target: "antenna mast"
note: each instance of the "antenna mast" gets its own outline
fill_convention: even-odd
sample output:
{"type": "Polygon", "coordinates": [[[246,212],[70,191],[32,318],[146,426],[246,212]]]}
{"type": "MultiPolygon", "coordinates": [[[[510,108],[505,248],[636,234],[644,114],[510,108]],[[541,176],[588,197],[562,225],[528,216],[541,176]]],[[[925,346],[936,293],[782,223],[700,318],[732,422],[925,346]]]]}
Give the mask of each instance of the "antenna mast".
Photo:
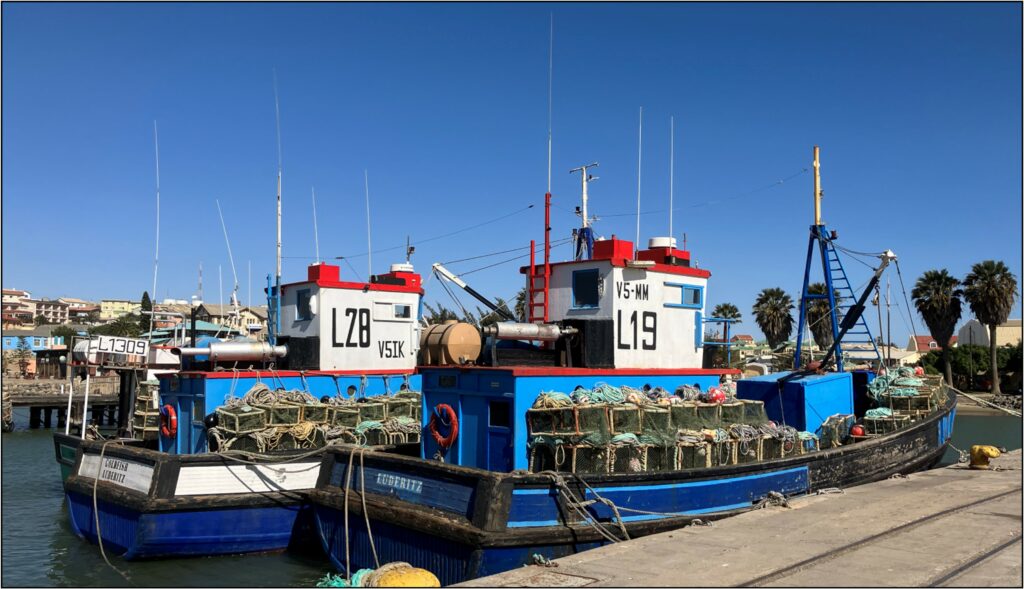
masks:
{"type": "MultiPolygon", "coordinates": [[[[156,295],[158,267],[159,253],[160,217],[160,185],[159,162],[159,154],[158,131],[157,123],[154,119],[154,138],[155,150],[156,172],[156,228],[153,283],[152,291],[154,299],[158,296],[156,295]]],[[[150,314],[150,327],[149,331],[151,342],[155,315],[150,314]]]]}
{"type": "Polygon", "coordinates": [[[639,249],[640,233],[640,212],[641,190],[642,152],[642,105],[639,112],[638,160],[638,172],[637,195],[637,210],[636,233],[636,241],[634,247],[634,257],[639,249]]]}
{"type": "Polygon", "coordinates": [[[199,301],[202,302],[203,300],[203,294],[202,271],[202,264],[201,260],[199,264],[198,275],[198,289],[199,301]]]}
{"type": "Polygon", "coordinates": [[[277,232],[276,253],[276,271],[273,303],[274,307],[273,311],[274,317],[272,328],[273,332],[271,343],[276,343],[277,334],[280,330],[280,299],[281,293],[282,257],[281,253],[282,247],[282,159],[279,100],[276,69],[273,69],[273,75],[275,106],[277,141],[278,163],[276,210],[276,228],[277,232]]]}
{"type": "Polygon", "coordinates": [[[318,238],[317,217],[316,206],[315,191],[315,187],[312,187],[312,204],[313,210],[314,232],[315,243],[316,261],[318,265],[320,262],[319,247],[318,238]]]}
{"type": "Polygon", "coordinates": [[[599,178],[591,175],[587,172],[588,168],[600,166],[597,162],[582,166],[570,170],[570,173],[581,172],[582,194],[582,207],[576,207],[576,214],[582,217],[582,226],[579,230],[574,232],[576,239],[575,250],[576,248],[575,256],[577,260],[581,259],[583,248],[586,247],[589,259],[592,254],[593,240],[593,231],[591,227],[591,223],[597,220],[597,217],[590,217],[588,213],[588,183],[599,178]]]}
{"type": "Polygon", "coordinates": [[[553,77],[553,13],[551,13],[550,18],[549,64],[549,77],[548,132],[548,160],[547,193],[551,194],[551,173],[552,151],[552,99],[553,77]]]}
{"type": "Polygon", "coordinates": [[[368,249],[368,281],[370,281],[372,277],[372,244],[371,237],[370,214],[370,205],[368,185],[368,170],[364,169],[364,182],[366,198],[367,229],[368,249]]]}
{"type": "Polygon", "coordinates": [[[670,196],[669,219],[669,229],[670,243],[674,248],[673,220],[674,214],[673,204],[674,188],[674,116],[670,116],[670,196]]]}

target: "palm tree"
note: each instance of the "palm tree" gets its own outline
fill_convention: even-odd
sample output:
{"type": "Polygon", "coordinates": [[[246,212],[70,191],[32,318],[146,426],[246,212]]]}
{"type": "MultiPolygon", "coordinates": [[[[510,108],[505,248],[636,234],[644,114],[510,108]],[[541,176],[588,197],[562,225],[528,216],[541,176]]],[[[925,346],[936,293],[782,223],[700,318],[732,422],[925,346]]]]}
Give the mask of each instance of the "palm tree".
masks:
{"type": "MultiPolygon", "coordinates": [[[[723,303],[716,305],[711,315],[716,318],[731,319],[736,323],[741,322],[741,314],[738,308],[734,305],[730,303],[723,303]]],[[[730,331],[730,324],[726,322],[723,332],[723,339],[728,339],[724,336],[730,331]]]]}
{"type": "Polygon", "coordinates": [[[926,271],[917,281],[911,294],[915,306],[927,326],[932,337],[942,348],[942,357],[945,368],[946,382],[952,384],[952,371],[950,357],[950,340],[962,313],[960,281],[948,273],[946,269],[926,271]]]}
{"type": "Polygon", "coordinates": [[[785,343],[792,332],[794,321],[791,313],[794,307],[791,297],[780,288],[766,288],[760,292],[753,307],[753,314],[757,324],[765,335],[770,347],[774,349],[785,343]]]}
{"type": "MultiPolygon", "coordinates": [[[[834,338],[831,320],[831,308],[827,299],[813,299],[808,303],[806,311],[806,319],[814,341],[820,350],[826,350],[833,344],[834,338]]],[[[808,285],[808,294],[822,295],[827,293],[827,286],[823,283],[813,283],[808,285]]],[[[840,301],[837,290],[834,295],[837,304],[840,301]]]]}
{"type": "Polygon", "coordinates": [[[1006,321],[1013,306],[1017,293],[1017,281],[1002,261],[986,260],[973,265],[971,272],[963,280],[963,294],[972,311],[979,321],[988,326],[990,334],[990,349],[992,390],[993,394],[1001,394],[997,366],[997,350],[996,327],[1006,321]]]}
{"type": "Polygon", "coordinates": [[[741,314],[738,308],[734,305],[730,303],[722,303],[715,306],[712,315],[718,318],[732,319],[736,320],[735,322],[741,322],[741,314]]]}

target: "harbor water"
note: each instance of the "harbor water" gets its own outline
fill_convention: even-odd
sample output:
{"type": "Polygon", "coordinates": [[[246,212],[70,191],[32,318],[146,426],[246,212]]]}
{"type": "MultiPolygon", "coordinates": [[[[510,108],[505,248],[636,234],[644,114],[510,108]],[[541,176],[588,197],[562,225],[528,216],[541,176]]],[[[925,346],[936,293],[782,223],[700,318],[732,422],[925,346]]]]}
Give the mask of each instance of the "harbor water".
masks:
{"type": "MultiPolygon", "coordinates": [[[[330,563],[321,555],[303,555],[287,552],[256,555],[131,562],[111,556],[111,562],[126,575],[127,579],[104,562],[98,547],[77,538],[69,527],[50,430],[27,430],[27,411],[15,410],[15,431],[2,436],[2,504],[0,532],[2,536],[2,586],[77,586],[100,587],[131,586],[234,587],[312,587],[326,572],[333,572],[330,563]]],[[[1014,449],[1021,448],[1022,419],[1003,415],[957,415],[952,444],[965,451],[973,444],[984,443],[1014,449]]],[[[950,449],[943,463],[955,463],[958,454],[950,449]]]]}

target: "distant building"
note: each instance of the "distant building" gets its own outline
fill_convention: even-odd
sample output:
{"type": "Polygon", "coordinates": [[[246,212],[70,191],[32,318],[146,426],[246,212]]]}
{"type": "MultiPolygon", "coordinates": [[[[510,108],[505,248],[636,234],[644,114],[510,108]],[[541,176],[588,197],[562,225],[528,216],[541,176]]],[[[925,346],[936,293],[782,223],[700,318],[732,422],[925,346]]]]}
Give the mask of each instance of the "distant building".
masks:
{"type": "Polygon", "coordinates": [[[86,307],[92,307],[94,306],[98,308],[98,304],[94,302],[88,301],[81,299],[69,297],[59,297],[57,300],[68,305],[69,310],[86,307]]]}
{"type": "MultiPolygon", "coordinates": [[[[942,348],[935,339],[928,335],[920,335],[916,336],[911,336],[907,347],[907,351],[915,352],[919,352],[923,355],[930,351],[941,351],[942,348]]],[[[958,336],[953,336],[950,341],[950,347],[953,348],[957,347],[958,336]]]]}
{"type": "MultiPolygon", "coordinates": [[[[976,319],[970,319],[958,332],[959,341],[968,345],[989,346],[989,330],[987,326],[981,323],[976,319]]],[[[1012,345],[1022,341],[1022,319],[1010,319],[996,328],[996,345],[1012,345]]]]}
{"type": "Polygon", "coordinates": [[[0,348],[5,360],[8,372],[21,372],[20,362],[13,361],[18,355],[23,347],[30,353],[23,360],[25,373],[31,375],[36,373],[36,353],[48,350],[61,350],[66,349],[70,342],[65,342],[63,336],[53,336],[52,331],[57,326],[49,325],[30,330],[16,330],[4,331],[0,337],[0,348]]]}
{"type": "Polygon", "coordinates": [[[196,315],[198,319],[209,322],[222,325],[240,330],[256,337],[266,333],[267,321],[267,307],[251,307],[239,306],[237,317],[234,313],[234,309],[229,305],[222,305],[203,303],[198,306],[196,315]]]}
{"type": "Polygon", "coordinates": [[[734,335],[730,340],[731,342],[741,344],[750,345],[754,345],[754,339],[752,335],[742,334],[734,335]]]}
{"type": "Polygon", "coordinates": [[[63,324],[69,321],[69,305],[58,300],[50,300],[44,299],[33,301],[35,307],[34,312],[35,317],[43,317],[48,324],[63,324]]]}
{"type": "Polygon", "coordinates": [[[105,299],[100,302],[100,319],[103,321],[110,321],[131,313],[138,313],[141,309],[141,302],[119,299],[105,299]]]}
{"type": "Polygon", "coordinates": [[[98,319],[100,312],[100,305],[92,305],[90,306],[81,306],[73,307],[69,306],[68,315],[70,321],[82,323],[90,323],[94,314],[98,321],[98,319]]]}

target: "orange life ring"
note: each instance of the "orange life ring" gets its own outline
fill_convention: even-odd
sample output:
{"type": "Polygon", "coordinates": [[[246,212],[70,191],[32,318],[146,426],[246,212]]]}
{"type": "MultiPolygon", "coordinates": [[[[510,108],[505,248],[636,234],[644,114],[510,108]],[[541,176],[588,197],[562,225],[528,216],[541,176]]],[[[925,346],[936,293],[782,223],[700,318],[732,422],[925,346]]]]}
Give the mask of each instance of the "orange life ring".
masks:
{"type": "Polygon", "coordinates": [[[176,435],[178,426],[176,413],[174,407],[166,403],[160,410],[160,431],[161,435],[167,438],[174,438],[176,435]]]}
{"type": "Polygon", "coordinates": [[[449,404],[438,404],[435,408],[430,420],[428,427],[434,440],[442,449],[447,450],[453,445],[458,435],[458,420],[456,411],[449,404]],[[446,436],[442,436],[439,431],[439,427],[442,420],[441,412],[446,413],[450,426],[450,433],[446,436]]]}

